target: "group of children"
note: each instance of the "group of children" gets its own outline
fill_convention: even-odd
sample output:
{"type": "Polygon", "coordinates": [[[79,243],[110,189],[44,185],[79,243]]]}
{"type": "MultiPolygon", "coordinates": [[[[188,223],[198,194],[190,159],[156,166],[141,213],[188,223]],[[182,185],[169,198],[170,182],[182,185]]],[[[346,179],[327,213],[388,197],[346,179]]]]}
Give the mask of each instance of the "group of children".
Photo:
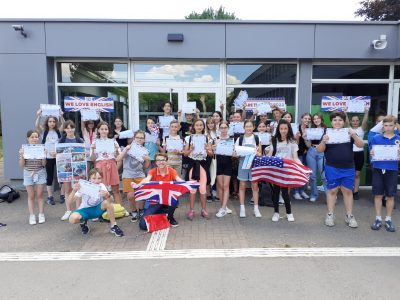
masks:
{"type": "MultiPolygon", "coordinates": [[[[41,111],[37,111],[36,130],[27,131],[28,144],[67,143],[85,143],[87,149],[88,179],[93,183],[101,185],[100,197],[93,199],[79,192],[79,184],[62,183],[60,202],[66,204],[66,212],[60,219],[81,224],[82,233],[88,233],[87,220],[99,218],[106,210],[110,218],[111,232],[117,236],[124,236],[115,220],[112,202],[123,203],[120,187],[120,175],[122,179],[122,189],[129,203],[133,223],[152,211],[162,211],[168,214],[168,220],[172,226],[179,226],[173,215],[176,207],[148,207],[142,202],[135,202],[134,191],[138,184],[153,180],[160,181],[182,180],[199,182],[199,188],[190,192],[187,216],[189,220],[194,220],[196,195],[198,190],[201,208],[200,215],[204,218],[210,218],[206,203],[219,199],[221,205],[215,217],[221,218],[233,212],[227,207],[230,197],[239,196],[240,206],[239,217],[246,218],[245,197],[248,182],[251,186],[254,217],[262,217],[259,208],[260,184],[253,181],[251,168],[245,167],[247,163],[246,156],[240,156],[234,151],[230,154],[216,152],[220,146],[251,148],[255,155],[269,155],[292,160],[300,164],[304,164],[313,169],[310,180],[311,196],[306,195],[305,187],[294,188],[293,195],[294,199],[308,199],[313,202],[318,199],[318,176],[322,182],[326,194],[328,211],[325,220],[326,226],[335,226],[334,211],[338,190],[342,192],[346,211],[345,222],[354,229],[358,225],[353,215],[353,199],[357,199],[360,173],[364,163],[364,137],[368,115],[367,108],[361,125],[358,116],[353,116],[349,121],[345,112],[336,111],[330,114],[332,129],[348,128],[349,141],[344,143],[329,143],[329,136],[321,114],[303,114],[297,128],[293,127],[293,115],[274,106],[273,121],[268,120],[268,115],[257,116],[257,110],[248,120],[244,109],[231,114],[228,122],[223,117],[223,106],[204,121],[199,115],[179,112],[177,120],[172,116],[172,103],[166,102],[162,107],[164,114],[157,119],[150,117],[146,119],[146,128],[134,132],[133,138],[123,139],[118,135],[125,130],[121,118],[115,118],[114,131],[105,121],[86,121],[81,124],[83,139],[76,136],[74,122],[61,118],[48,117],[42,126],[40,122],[41,111]],[[322,128],[322,137],[307,138],[307,128],[322,128]],[[132,146],[147,149],[140,158],[131,154],[132,146]],[[231,130],[239,124],[242,130],[231,130]],[[108,148],[99,145],[108,141],[108,148]],[[76,211],[71,209],[75,201],[76,211]],[[269,132],[268,139],[263,137],[269,132]],[[108,186],[112,195],[107,191],[108,186]]],[[[371,137],[369,145],[373,168],[372,177],[372,186],[375,199],[376,219],[371,228],[376,231],[382,227],[382,197],[386,198],[387,215],[385,219],[385,229],[391,232],[396,231],[391,219],[397,187],[397,161],[373,161],[374,153],[373,147],[377,145],[399,145],[400,139],[397,129],[397,120],[392,116],[385,116],[381,122],[381,128],[371,137]]],[[[47,187],[47,204],[55,205],[52,187],[56,165],[55,152],[47,152],[44,160],[24,159],[22,147],[20,153],[20,164],[24,171],[24,184],[28,191],[29,224],[36,224],[33,200],[37,199],[39,208],[38,223],[45,223],[43,196],[44,183],[47,187]]],[[[280,221],[279,204],[285,204],[287,221],[295,221],[291,207],[290,188],[272,185],[273,222],[280,221]]]]}

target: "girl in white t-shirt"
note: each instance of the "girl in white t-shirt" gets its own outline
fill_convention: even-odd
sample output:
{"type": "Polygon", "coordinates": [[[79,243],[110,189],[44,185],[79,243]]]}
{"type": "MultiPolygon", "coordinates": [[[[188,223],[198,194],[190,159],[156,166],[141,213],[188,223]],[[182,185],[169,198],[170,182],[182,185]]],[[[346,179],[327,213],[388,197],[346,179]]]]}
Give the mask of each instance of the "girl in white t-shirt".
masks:
{"type": "MultiPolygon", "coordinates": [[[[298,157],[297,150],[298,152],[298,146],[294,137],[292,129],[290,123],[285,120],[280,120],[278,124],[276,133],[273,137],[268,156],[274,156],[287,159],[293,160],[298,163],[302,164],[298,157]],[[276,144],[276,151],[274,148],[276,144]]],[[[289,191],[288,187],[281,187],[277,185],[273,185],[273,197],[274,213],[271,220],[275,222],[279,221],[280,216],[279,213],[279,194],[282,190],[282,195],[284,200],[287,216],[289,222],[294,222],[294,217],[291,211],[291,205],[289,195],[289,191]]]]}

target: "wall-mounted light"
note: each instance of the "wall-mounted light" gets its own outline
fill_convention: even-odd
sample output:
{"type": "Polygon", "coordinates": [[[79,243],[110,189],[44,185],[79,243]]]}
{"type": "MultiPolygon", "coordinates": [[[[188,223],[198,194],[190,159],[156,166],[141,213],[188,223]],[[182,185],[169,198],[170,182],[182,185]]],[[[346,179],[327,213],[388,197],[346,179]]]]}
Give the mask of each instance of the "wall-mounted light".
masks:
{"type": "Polygon", "coordinates": [[[168,34],[168,42],[183,42],[184,40],[184,35],[180,33],[170,33],[172,34],[168,34]]]}
{"type": "Polygon", "coordinates": [[[22,25],[12,25],[12,27],[15,31],[19,31],[22,36],[24,36],[25,39],[27,37],[27,35],[24,31],[24,26],[22,25]]]}
{"type": "Polygon", "coordinates": [[[372,41],[372,46],[375,48],[373,49],[380,50],[385,49],[387,46],[387,42],[386,35],[380,35],[380,39],[372,41]]]}

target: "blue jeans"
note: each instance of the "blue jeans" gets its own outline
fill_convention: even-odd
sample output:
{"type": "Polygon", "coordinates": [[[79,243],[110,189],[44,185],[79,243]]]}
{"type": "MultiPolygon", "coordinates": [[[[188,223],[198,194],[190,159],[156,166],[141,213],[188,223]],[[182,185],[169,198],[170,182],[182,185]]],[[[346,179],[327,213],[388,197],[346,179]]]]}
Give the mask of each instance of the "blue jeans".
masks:
{"type": "MultiPolygon", "coordinates": [[[[298,193],[300,194],[305,191],[306,185],[300,187],[294,188],[294,193],[298,193]]],[[[304,155],[299,156],[299,160],[304,164],[302,165],[307,165],[306,162],[306,154],[302,154],[304,155]]]]}
{"type": "Polygon", "coordinates": [[[308,150],[306,160],[307,161],[307,165],[312,171],[312,173],[310,177],[311,195],[309,195],[313,198],[318,198],[317,179],[317,171],[319,171],[323,185],[326,189],[326,184],[325,173],[323,168],[324,164],[324,153],[322,152],[318,152],[316,148],[312,147],[308,150]]]}

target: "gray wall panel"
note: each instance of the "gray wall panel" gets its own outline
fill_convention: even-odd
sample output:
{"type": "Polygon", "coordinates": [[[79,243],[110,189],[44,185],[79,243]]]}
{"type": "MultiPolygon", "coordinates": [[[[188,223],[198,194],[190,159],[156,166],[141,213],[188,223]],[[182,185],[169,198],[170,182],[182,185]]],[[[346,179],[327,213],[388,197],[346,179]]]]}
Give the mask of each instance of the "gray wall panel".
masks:
{"type": "Polygon", "coordinates": [[[398,37],[398,25],[373,25],[369,24],[361,25],[343,25],[339,24],[329,25],[319,24],[316,26],[315,47],[315,58],[354,59],[393,59],[397,57],[398,37]],[[381,34],[386,34],[388,42],[387,48],[382,50],[375,50],[372,46],[372,40],[380,39],[379,38],[381,34]]]}
{"type": "Polygon", "coordinates": [[[299,75],[298,98],[298,122],[300,122],[300,117],[303,113],[310,112],[311,107],[312,93],[312,86],[311,82],[312,76],[312,61],[311,60],[307,61],[299,61],[299,72],[298,77],[299,75]]]}
{"type": "Polygon", "coordinates": [[[17,179],[22,177],[22,171],[18,165],[18,151],[22,144],[26,142],[26,131],[34,128],[34,120],[40,103],[47,103],[47,83],[46,56],[43,54],[0,54],[0,91],[1,111],[3,135],[4,159],[4,174],[6,178],[17,179]]]}
{"type": "Polygon", "coordinates": [[[128,55],[127,48],[127,23],[106,23],[62,22],[49,22],[45,23],[47,56],[86,57],[98,57],[123,58],[128,55]]]}
{"type": "Polygon", "coordinates": [[[312,58],[314,54],[314,24],[226,24],[226,58],[242,58],[246,59],[251,58],[312,58]]]}
{"type": "Polygon", "coordinates": [[[0,22],[0,53],[45,53],[45,41],[44,22],[21,22],[17,21],[15,22],[0,22]],[[27,35],[27,38],[24,38],[19,32],[15,31],[11,26],[15,24],[22,25],[24,26],[24,31],[27,35]]]}
{"type": "Polygon", "coordinates": [[[134,58],[180,58],[184,59],[197,58],[203,59],[214,58],[220,59],[225,57],[225,24],[175,24],[167,23],[163,24],[158,23],[152,24],[132,23],[128,25],[129,53],[129,57],[134,58]],[[168,42],[167,37],[168,33],[182,33],[184,36],[184,42],[168,42]]]}

